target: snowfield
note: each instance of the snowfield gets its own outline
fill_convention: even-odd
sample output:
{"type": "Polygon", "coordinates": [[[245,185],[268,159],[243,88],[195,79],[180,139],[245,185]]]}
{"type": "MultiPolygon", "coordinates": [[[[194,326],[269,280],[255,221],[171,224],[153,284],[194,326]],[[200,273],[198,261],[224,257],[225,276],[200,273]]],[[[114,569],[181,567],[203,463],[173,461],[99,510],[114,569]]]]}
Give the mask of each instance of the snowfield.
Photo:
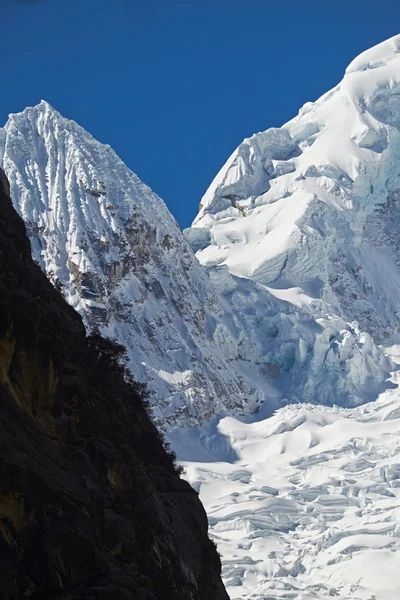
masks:
{"type": "MultiPolygon", "coordinates": [[[[262,413],[245,420],[226,416],[198,429],[172,433],[170,439],[187,472],[185,476],[198,492],[209,516],[210,532],[222,556],[224,580],[231,598],[262,600],[312,600],[334,597],[341,600],[397,600],[400,594],[400,393],[395,389],[384,393],[376,401],[354,409],[308,405],[290,405],[265,418],[262,413]]],[[[399,383],[400,375],[394,374],[394,382],[399,383]]]]}

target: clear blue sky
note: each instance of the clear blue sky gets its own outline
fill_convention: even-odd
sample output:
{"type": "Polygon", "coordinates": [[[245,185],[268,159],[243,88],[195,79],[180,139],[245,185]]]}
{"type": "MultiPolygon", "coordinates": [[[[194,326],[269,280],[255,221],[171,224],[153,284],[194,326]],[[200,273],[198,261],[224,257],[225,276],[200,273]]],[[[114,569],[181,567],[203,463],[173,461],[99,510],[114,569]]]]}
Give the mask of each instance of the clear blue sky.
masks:
{"type": "Polygon", "coordinates": [[[1,0],[1,70],[0,123],[5,123],[8,113],[16,112],[45,99],[65,116],[74,119],[101,141],[110,144],[127,164],[164,199],[182,227],[188,226],[196,213],[199,201],[215,174],[243,138],[272,126],[279,126],[295,115],[302,104],[316,99],[340,80],[348,63],[363,50],[400,32],[400,3],[395,0],[336,0],[332,2],[317,0],[169,0],[1,0]]]}

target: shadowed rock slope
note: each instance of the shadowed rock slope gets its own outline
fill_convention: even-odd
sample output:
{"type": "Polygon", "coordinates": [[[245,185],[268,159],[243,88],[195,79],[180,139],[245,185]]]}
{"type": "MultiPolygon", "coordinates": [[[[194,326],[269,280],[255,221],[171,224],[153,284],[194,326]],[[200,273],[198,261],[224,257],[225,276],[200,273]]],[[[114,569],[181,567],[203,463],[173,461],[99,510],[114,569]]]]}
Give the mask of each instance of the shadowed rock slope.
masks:
{"type": "Polygon", "coordinates": [[[207,518],[196,493],[178,475],[157,431],[148,418],[136,387],[124,381],[120,369],[114,369],[87,339],[80,317],[60,296],[33,261],[23,222],[14,210],[9,197],[7,181],[1,172],[0,194],[0,597],[6,599],[29,598],[33,600],[64,599],[155,599],[216,600],[228,598],[220,579],[220,560],[207,534],[207,518]]]}

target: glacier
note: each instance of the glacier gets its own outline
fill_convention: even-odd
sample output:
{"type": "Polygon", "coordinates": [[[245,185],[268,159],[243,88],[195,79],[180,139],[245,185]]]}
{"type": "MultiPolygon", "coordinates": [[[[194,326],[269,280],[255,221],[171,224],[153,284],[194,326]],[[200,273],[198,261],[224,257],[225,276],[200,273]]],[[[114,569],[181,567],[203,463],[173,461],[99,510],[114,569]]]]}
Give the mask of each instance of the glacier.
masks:
{"type": "MultiPolygon", "coordinates": [[[[369,332],[369,343],[386,344],[384,351],[398,366],[400,358],[398,342],[399,288],[400,86],[400,36],[396,36],[358,56],[347,69],[343,82],[316,102],[306,104],[295,119],[279,129],[268,130],[244,141],[225,164],[202,200],[198,217],[185,235],[202,264],[211,270],[227,269],[231,276],[250,280],[275,296],[318,315],[318,309],[349,322],[357,320],[360,331],[369,332]]],[[[320,600],[334,597],[340,600],[393,600],[400,595],[399,561],[400,551],[400,420],[399,370],[392,372],[393,389],[386,389],[372,402],[355,407],[290,404],[270,414],[265,404],[257,414],[244,416],[221,415],[200,427],[169,432],[169,438],[186,470],[186,477],[198,492],[209,516],[210,532],[222,556],[224,580],[232,600],[320,600]]]]}
{"type": "MultiPolygon", "coordinates": [[[[198,492],[209,517],[210,533],[222,557],[222,574],[230,599],[253,600],[321,600],[334,597],[338,600],[396,600],[400,593],[399,561],[400,555],[400,398],[397,388],[384,392],[376,401],[351,409],[304,404],[287,406],[278,410],[271,418],[262,413],[245,418],[225,416],[196,429],[180,429],[171,433],[169,439],[178,453],[186,472],[185,477],[198,492]]],[[[400,346],[392,348],[395,360],[399,360],[400,346]]],[[[399,383],[399,372],[392,377],[399,383]]]]}

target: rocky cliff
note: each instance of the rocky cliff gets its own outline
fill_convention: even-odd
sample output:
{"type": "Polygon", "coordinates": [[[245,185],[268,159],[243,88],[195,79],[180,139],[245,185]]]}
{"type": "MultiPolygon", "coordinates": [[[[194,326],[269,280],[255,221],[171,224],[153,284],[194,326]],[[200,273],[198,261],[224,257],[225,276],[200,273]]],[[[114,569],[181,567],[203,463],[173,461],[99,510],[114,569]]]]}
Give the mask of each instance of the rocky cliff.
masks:
{"type": "Polygon", "coordinates": [[[176,472],[171,455],[164,449],[161,438],[145,412],[139,386],[125,380],[115,357],[114,347],[97,336],[87,337],[80,317],[63,299],[32,260],[24,224],[12,207],[6,178],[1,172],[0,194],[0,596],[5,599],[66,600],[114,598],[122,600],[145,599],[207,600],[228,598],[220,579],[220,562],[214,546],[207,537],[207,519],[196,493],[176,472]]]}

